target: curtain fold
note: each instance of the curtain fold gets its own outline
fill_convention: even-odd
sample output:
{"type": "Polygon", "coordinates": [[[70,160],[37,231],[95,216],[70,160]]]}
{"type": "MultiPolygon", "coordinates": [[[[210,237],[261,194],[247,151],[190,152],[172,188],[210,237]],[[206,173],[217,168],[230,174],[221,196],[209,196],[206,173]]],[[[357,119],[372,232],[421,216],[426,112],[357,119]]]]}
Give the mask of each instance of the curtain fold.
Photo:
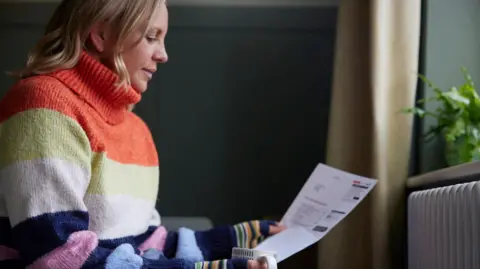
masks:
{"type": "Polygon", "coordinates": [[[327,152],[327,164],[357,174],[378,179],[378,184],[373,192],[345,219],[319,243],[319,261],[318,268],[339,269],[353,268],[384,269],[405,267],[406,240],[405,221],[405,185],[408,174],[408,164],[413,120],[411,116],[399,113],[402,107],[413,106],[416,90],[420,40],[421,12],[421,0],[341,0],[339,8],[334,72],[327,152]]]}

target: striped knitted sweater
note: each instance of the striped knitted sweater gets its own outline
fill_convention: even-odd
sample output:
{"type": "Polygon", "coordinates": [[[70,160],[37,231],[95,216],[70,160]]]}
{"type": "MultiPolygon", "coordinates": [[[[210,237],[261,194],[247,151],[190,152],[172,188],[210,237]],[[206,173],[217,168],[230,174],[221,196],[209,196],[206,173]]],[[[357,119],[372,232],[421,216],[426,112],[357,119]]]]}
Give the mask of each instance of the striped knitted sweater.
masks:
{"type": "Polygon", "coordinates": [[[0,268],[72,269],[79,268],[176,268],[180,269],[199,268],[246,268],[246,261],[229,259],[233,246],[252,247],[268,233],[269,222],[255,221],[198,232],[183,228],[178,231],[168,231],[160,225],[160,217],[155,208],[159,176],[159,163],[154,143],[149,130],[142,120],[126,108],[130,105],[139,102],[141,97],[132,89],[116,89],[117,76],[107,68],[84,52],[75,68],[24,79],[16,83],[0,102],[0,268]]]}

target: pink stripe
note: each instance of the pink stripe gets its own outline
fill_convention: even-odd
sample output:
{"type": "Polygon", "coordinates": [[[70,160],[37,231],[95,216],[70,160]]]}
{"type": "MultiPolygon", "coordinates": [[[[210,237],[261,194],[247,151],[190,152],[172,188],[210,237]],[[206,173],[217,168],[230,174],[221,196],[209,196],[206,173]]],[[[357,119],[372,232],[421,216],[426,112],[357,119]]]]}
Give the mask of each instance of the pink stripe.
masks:
{"type": "Polygon", "coordinates": [[[155,249],[161,251],[163,251],[163,247],[164,248],[167,235],[167,231],[163,226],[159,226],[149,238],[139,246],[139,250],[143,252],[149,249],[155,249]]]}
{"type": "Polygon", "coordinates": [[[71,234],[68,240],[64,245],[59,247],[36,261],[27,268],[30,269],[77,269],[81,268],[98,244],[98,240],[95,233],[88,231],[82,231],[71,234]]]}
{"type": "Polygon", "coordinates": [[[0,261],[7,260],[19,259],[19,255],[18,251],[15,250],[7,247],[5,246],[1,246],[0,244],[0,261]]]}

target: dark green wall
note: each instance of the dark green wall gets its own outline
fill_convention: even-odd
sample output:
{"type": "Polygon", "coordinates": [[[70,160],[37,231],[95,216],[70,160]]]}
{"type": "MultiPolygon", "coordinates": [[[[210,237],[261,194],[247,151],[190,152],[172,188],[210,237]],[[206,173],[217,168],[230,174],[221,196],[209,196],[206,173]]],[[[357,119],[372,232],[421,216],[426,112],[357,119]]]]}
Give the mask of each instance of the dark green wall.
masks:
{"type": "MultiPolygon", "coordinates": [[[[480,16],[478,16],[480,9],[480,1],[474,0],[426,0],[426,7],[425,66],[425,74],[435,83],[443,89],[448,89],[449,87],[463,83],[463,77],[459,70],[463,66],[468,68],[475,80],[480,84],[480,16]]],[[[444,158],[443,144],[440,138],[430,143],[424,143],[421,148],[421,172],[426,172],[445,167],[446,165],[444,158]]],[[[432,119],[424,120],[423,129],[425,132],[431,125],[437,123],[432,119]]],[[[432,96],[433,92],[429,89],[425,89],[425,97],[432,96]]],[[[425,107],[431,111],[437,107],[433,104],[430,104],[425,107]]]]}
{"type": "MultiPolygon", "coordinates": [[[[170,8],[171,24],[167,44],[170,60],[168,64],[159,68],[159,72],[136,110],[151,128],[159,151],[161,163],[161,182],[158,206],[162,215],[207,216],[217,223],[236,222],[268,215],[282,215],[316,164],[324,160],[334,47],[336,9],[331,7],[276,8],[272,7],[188,7],[173,6],[170,8]]],[[[0,70],[8,70],[22,66],[27,51],[41,34],[44,23],[53,9],[53,4],[0,4],[0,36],[5,38],[0,43],[0,70]]],[[[4,92],[12,82],[5,76],[0,76],[0,93],[4,92]]]]}

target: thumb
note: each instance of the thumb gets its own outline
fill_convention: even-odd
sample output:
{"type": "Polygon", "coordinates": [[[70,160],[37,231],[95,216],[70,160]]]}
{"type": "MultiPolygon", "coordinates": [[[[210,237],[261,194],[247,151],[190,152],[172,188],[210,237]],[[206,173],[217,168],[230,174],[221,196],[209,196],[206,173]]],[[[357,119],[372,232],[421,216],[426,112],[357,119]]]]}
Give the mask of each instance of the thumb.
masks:
{"type": "Polygon", "coordinates": [[[248,269],[268,269],[268,265],[265,263],[260,262],[256,260],[249,260],[248,263],[248,269]]]}

